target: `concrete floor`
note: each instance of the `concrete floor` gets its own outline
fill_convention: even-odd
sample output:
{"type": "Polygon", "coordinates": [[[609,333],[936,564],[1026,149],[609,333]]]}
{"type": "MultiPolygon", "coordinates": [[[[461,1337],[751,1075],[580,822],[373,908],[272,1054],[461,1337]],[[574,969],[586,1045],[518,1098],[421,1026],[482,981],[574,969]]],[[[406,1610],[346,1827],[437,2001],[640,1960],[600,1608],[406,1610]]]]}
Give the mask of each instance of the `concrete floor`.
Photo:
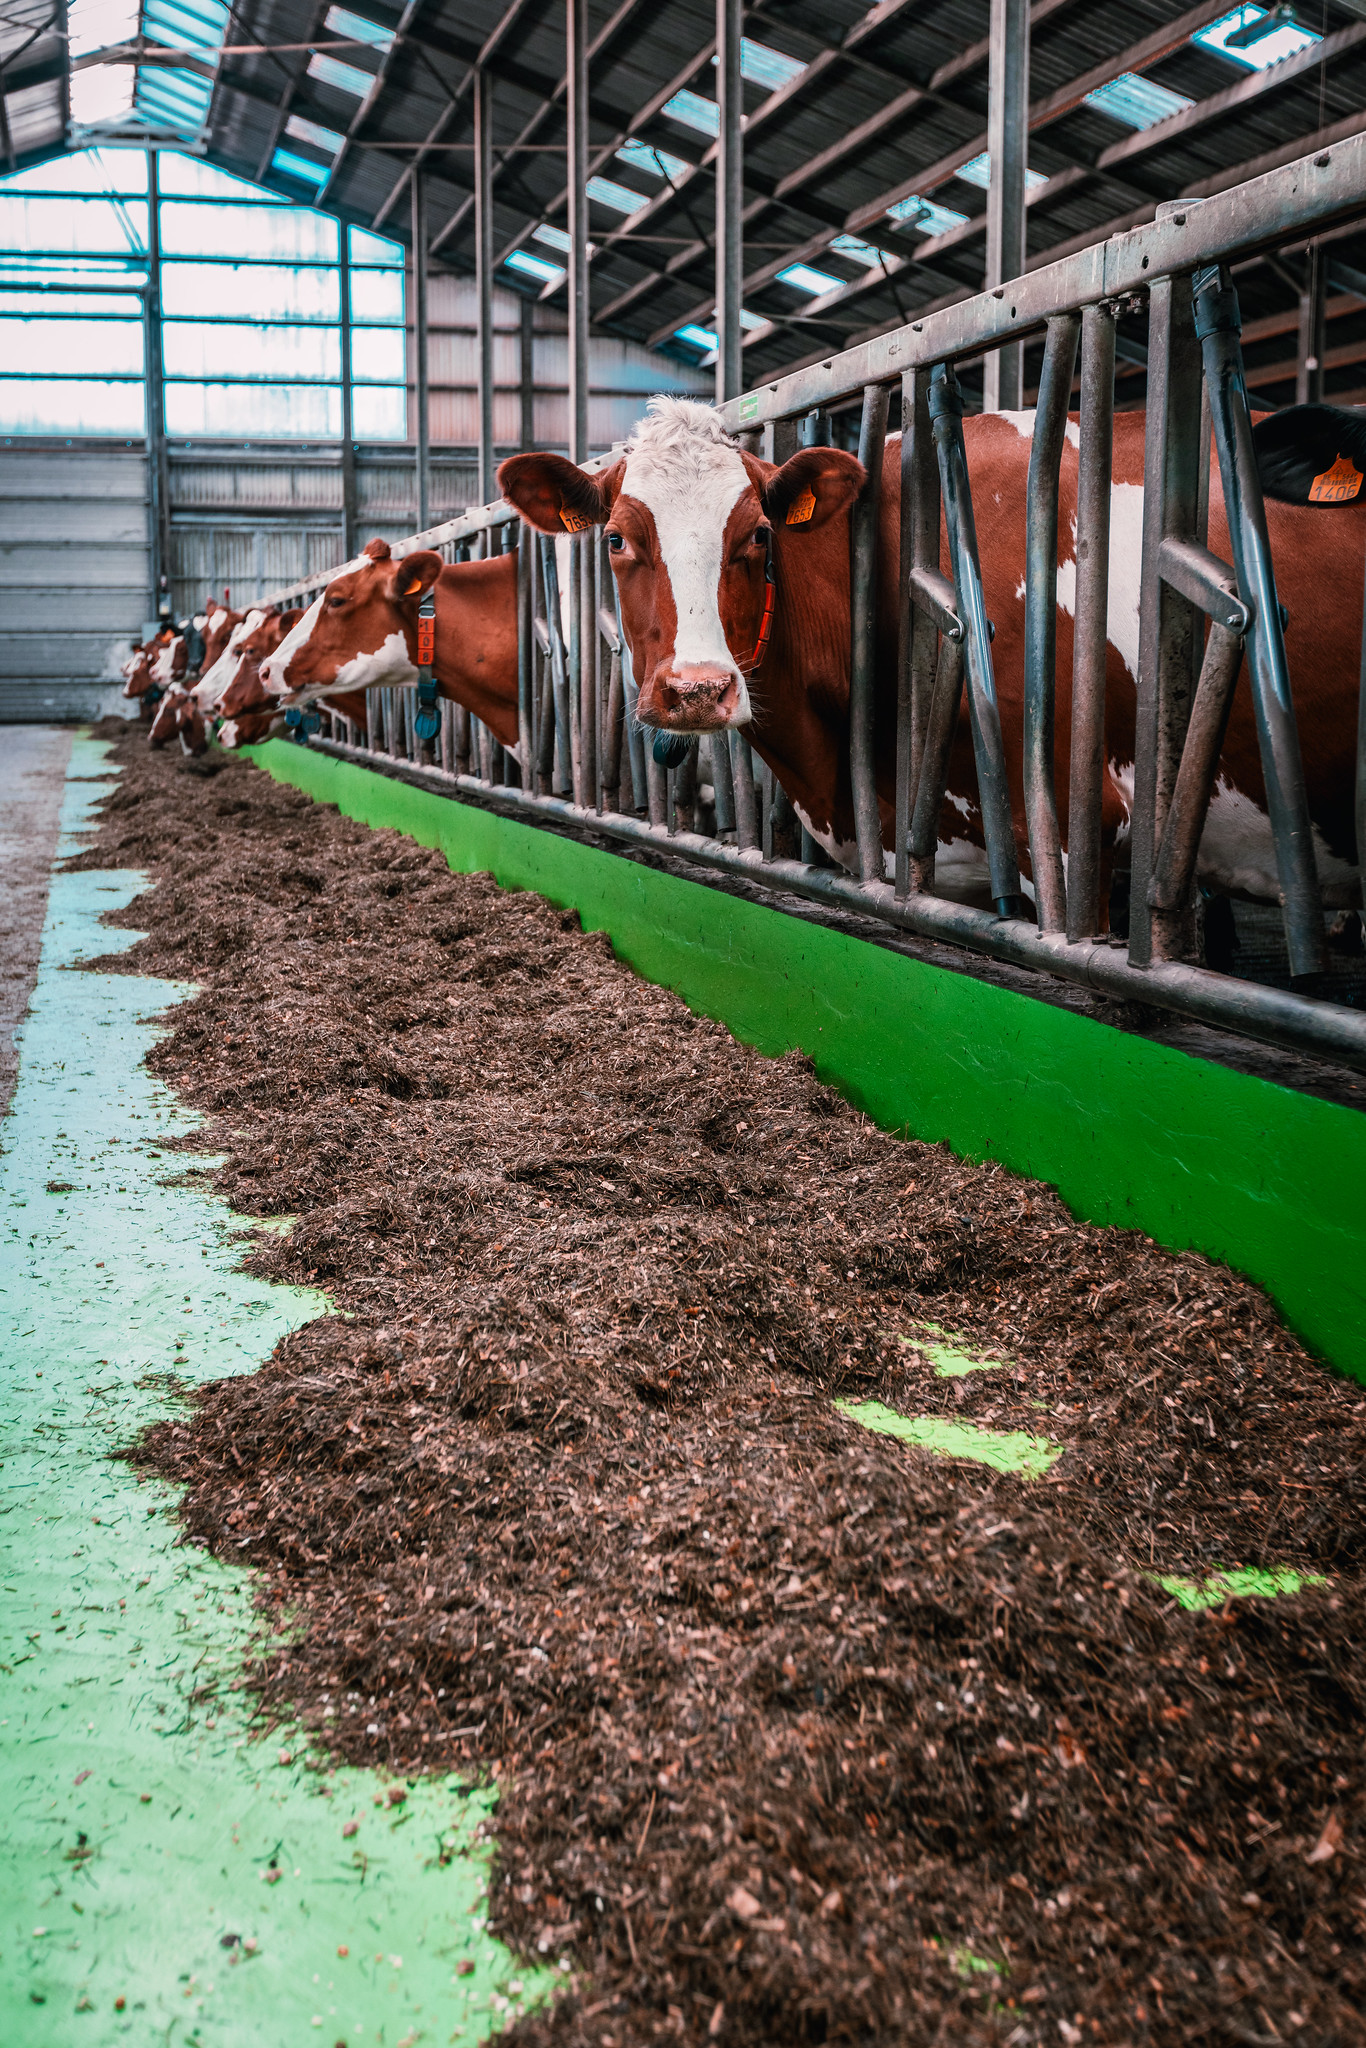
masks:
{"type": "Polygon", "coordinates": [[[14,1088],[16,1070],[15,1033],[26,1012],[35,981],[65,778],[72,745],[72,728],[32,726],[0,727],[0,1117],[7,1110],[14,1088]]]}

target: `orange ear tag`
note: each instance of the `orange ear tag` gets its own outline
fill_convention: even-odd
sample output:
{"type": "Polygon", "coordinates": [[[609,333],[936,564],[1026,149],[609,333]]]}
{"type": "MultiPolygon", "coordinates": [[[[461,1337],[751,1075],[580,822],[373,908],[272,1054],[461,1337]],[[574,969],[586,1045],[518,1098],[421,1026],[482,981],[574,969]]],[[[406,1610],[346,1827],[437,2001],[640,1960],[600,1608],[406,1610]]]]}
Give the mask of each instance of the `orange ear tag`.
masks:
{"type": "Polygon", "coordinates": [[[1317,504],[1339,504],[1353,501],[1361,490],[1363,475],[1355,466],[1349,457],[1339,454],[1331,468],[1313,478],[1308,501],[1317,504]]]}
{"type": "Polygon", "coordinates": [[[793,501],[786,516],[786,524],[790,526],[805,524],[810,520],[815,510],[816,502],[814,491],[807,489],[793,501]]]}
{"type": "Polygon", "coordinates": [[[564,530],[572,533],[586,530],[594,524],[592,520],[582,516],[572,510],[562,502],[559,515],[564,530]]]}

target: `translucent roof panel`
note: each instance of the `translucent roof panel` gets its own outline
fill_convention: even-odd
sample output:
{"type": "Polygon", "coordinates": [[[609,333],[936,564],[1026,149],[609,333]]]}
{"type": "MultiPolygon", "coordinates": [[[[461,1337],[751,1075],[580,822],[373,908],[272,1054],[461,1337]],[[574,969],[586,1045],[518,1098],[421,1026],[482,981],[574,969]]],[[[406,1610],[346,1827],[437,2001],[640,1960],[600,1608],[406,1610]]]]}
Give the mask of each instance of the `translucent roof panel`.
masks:
{"type": "Polygon", "coordinates": [[[275,205],[287,203],[268,191],[196,158],[177,151],[163,150],[158,155],[158,182],[163,198],[168,196],[236,200],[275,205]]]}
{"type": "Polygon", "coordinates": [[[339,253],[338,224],[330,217],[310,209],[261,205],[216,204],[174,200],[164,202],[161,209],[162,241],[166,254],[191,255],[215,252],[236,257],[336,261],[339,253]]]}
{"type": "Polygon", "coordinates": [[[144,430],[143,386],[140,381],[68,380],[0,376],[0,432],[31,434],[76,434],[140,436],[144,430]]]}
{"type": "Polygon", "coordinates": [[[47,192],[95,196],[114,194],[125,196],[145,195],[147,190],[146,155],[141,151],[87,148],[54,158],[0,179],[0,193],[47,192]]]}
{"type": "Polygon", "coordinates": [[[365,230],[353,227],[350,231],[350,261],[354,264],[377,264],[402,267],[406,259],[403,245],[365,230]]]}
{"type": "Polygon", "coordinates": [[[358,40],[385,51],[392,47],[393,37],[391,32],[367,17],[337,5],[328,8],[324,27],[334,37],[358,40]]]}
{"type": "Polygon", "coordinates": [[[661,113],[712,138],[719,134],[719,107],[716,101],[708,99],[687,88],[676,93],[662,106],[661,113]]]}
{"type": "Polygon", "coordinates": [[[1245,5],[1195,33],[1192,39],[1195,43],[1250,69],[1265,70],[1319,41],[1320,37],[1293,20],[1287,21],[1271,11],[1255,5],[1245,5]],[[1258,24],[1268,23],[1267,31],[1257,35],[1258,24]],[[1252,40],[1241,40],[1251,34],[1252,40]]]}
{"type": "Polygon", "coordinates": [[[303,158],[295,152],[277,147],[272,154],[271,167],[273,171],[309,186],[316,192],[326,181],[330,173],[330,166],[313,159],[303,158]]]}
{"type": "Polygon", "coordinates": [[[685,160],[655,146],[633,139],[626,143],[616,151],[617,158],[650,175],[675,181],[690,168],[685,160]]]}
{"type": "Polygon", "coordinates": [[[340,374],[340,337],[336,327],[320,325],[307,326],[219,324],[167,321],[162,331],[166,376],[221,379],[282,380],[335,380],[340,374]]]}
{"type": "Polygon", "coordinates": [[[1193,104],[1191,98],[1135,73],[1124,73],[1085,95],[1086,103],[1133,130],[1146,130],[1193,104]]]}
{"type": "Polygon", "coordinates": [[[340,61],[322,52],[316,52],[310,57],[307,69],[308,75],[317,79],[321,83],[364,100],[373,83],[373,75],[354,65],[340,61]]]}
{"type": "Polygon", "coordinates": [[[162,267],[162,308],[168,317],[224,316],[252,320],[336,320],[339,315],[339,273],[334,269],[295,269],[280,265],[246,265],[166,261],[162,267]]]}
{"type": "MultiPolygon", "coordinates": [[[[990,182],[990,161],[988,152],[984,151],[959,167],[954,174],[958,179],[984,190],[988,189],[990,182]]],[[[1026,188],[1032,190],[1047,183],[1047,176],[1032,169],[1026,169],[1026,188]]]]}

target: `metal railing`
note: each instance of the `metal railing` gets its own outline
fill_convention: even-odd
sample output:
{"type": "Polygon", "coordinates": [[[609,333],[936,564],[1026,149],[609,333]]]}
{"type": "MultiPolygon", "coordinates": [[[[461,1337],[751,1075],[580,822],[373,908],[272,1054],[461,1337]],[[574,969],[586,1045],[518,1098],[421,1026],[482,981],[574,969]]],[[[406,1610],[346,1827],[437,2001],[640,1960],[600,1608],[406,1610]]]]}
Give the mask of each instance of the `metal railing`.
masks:
{"type": "MultiPolygon", "coordinates": [[[[741,733],[707,737],[676,767],[661,766],[634,721],[635,689],[599,531],[545,540],[500,500],[405,542],[455,560],[518,548],[518,760],[464,709],[446,702],[437,741],[425,748],[402,690],[375,690],[368,736],[335,715],[317,744],[445,789],[621,842],[650,844],[684,860],[1244,1035],[1366,1069],[1366,1015],[1309,993],[1323,965],[1324,925],[1278,599],[1252,445],[1230,265],[1366,214],[1366,135],[1207,200],[1160,206],[1157,220],[746,394],[721,409],[740,444],[776,462],[823,432],[830,406],[861,403],[860,455],[870,480],[853,512],[849,749],[860,872],[834,870],[800,828],[787,795],[741,733]],[[956,369],[994,348],[1043,333],[1044,345],[1027,489],[1022,759],[1034,914],[1020,878],[956,369]],[[1144,496],[1128,945],[1096,932],[1100,920],[1110,497],[1117,315],[1146,307],[1148,321],[1144,496]],[[1197,853],[1245,651],[1276,857],[1293,988],[1264,987],[1194,964],[1197,853]],[[877,503],[890,393],[900,386],[900,619],[896,677],[895,876],[885,880],[874,753],[875,649],[877,503]],[[1077,562],[1065,861],[1054,774],[1059,469],[1080,355],[1078,524],[1091,541],[1077,562]],[[935,893],[934,849],[965,692],[995,914],[935,893]],[[1216,449],[1234,559],[1224,564],[1206,546],[1210,436],[1216,449]],[[701,790],[711,829],[698,831],[701,790]],[[942,533],[953,574],[940,571],[942,533]]],[[[310,600],[340,568],[268,599],[279,607],[310,600]]],[[[1357,816],[1366,818],[1366,707],[1357,756],[1357,816]]]]}

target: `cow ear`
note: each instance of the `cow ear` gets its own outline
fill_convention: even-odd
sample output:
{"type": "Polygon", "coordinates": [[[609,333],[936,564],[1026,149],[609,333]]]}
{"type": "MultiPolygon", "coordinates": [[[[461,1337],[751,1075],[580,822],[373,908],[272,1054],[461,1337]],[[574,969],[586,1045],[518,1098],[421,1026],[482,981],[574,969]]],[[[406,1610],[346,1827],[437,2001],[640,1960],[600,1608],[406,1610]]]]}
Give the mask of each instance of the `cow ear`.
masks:
{"type": "Polygon", "coordinates": [[[392,595],[397,602],[422,594],[433,586],[446,565],[441,556],[432,551],[419,551],[407,556],[392,567],[392,595]]]}
{"type": "Polygon", "coordinates": [[[603,474],[589,476],[566,458],[555,454],[532,453],[509,457],[498,467],[497,480],[500,492],[531,526],[547,534],[581,531],[604,522],[610,514],[621,465],[603,474]]]}
{"type": "Polygon", "coordinates": [[[761,492],[764,509],[773,524],[814,528],[851,505],[865,482],[865,470],[855,457],[843,450],[821,447],[799,450],[770,477],[761,492]]]}

